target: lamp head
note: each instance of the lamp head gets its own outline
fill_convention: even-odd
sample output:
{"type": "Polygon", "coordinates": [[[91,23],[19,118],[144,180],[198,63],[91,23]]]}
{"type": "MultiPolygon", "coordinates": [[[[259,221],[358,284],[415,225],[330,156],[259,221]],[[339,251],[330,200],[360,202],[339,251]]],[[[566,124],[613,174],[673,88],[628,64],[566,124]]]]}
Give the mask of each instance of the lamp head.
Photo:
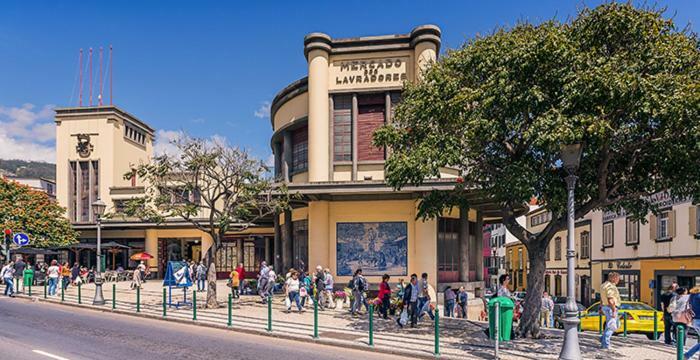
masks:
{"type": "Polygon", "coordinates": [[[102,217],[106,209],[106,204],[100,199],[99,199],[92,203],[92,207],[93,213],[97,218],[102,217]]]}
{"type": "Polygon", "coordinates": [[[571,144],[567,144],[561,145],[560,151],[560,155],[562,163],[565,169],[570,173],[574,171],[579,167],[583,146],[581,143],[575,143],[571,144]]]}

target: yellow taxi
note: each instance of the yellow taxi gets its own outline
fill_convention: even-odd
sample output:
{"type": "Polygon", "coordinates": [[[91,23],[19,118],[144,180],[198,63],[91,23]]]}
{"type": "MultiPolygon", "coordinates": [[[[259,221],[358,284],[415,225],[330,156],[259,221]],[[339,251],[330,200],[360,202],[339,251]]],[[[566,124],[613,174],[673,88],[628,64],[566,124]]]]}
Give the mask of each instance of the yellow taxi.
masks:
{"type": "MultiPolygon", "coordinates": [[[[627,333],[633,333],[644,334],[650,339],[654,340],[654,316],[657,320],[657,339],[663,332],[664,327],[663,318],[663,313],[644,303],[628,301],[623,301],[621,305],[618,309],[618,314],[620,325],[616,333],[622,333],[624,330],[624,317],[627,316],[627,333]]],[[[602,317],[602,326],[605,327],[605,316],[599,313],[600,308],[600,304],[598,301],[581,313],[581,329],[584,331],[599,331],[602,317]]]]}

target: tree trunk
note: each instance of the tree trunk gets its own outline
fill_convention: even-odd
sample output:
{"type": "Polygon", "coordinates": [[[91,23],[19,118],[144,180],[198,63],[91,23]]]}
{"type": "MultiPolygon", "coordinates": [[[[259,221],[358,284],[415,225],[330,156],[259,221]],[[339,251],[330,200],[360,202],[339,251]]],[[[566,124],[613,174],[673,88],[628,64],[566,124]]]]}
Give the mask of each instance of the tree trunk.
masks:
{"type": "Polygon", "coordinates": [[[207,260],[209,265],[207,275],[207,284],[208,282],[207,291],[206,308],[219,308],[220,306],[217,300],[217,287],[216,283],[217,277],[215,260],[216,258],[216,240],[207,253],[207,260]]]}
{"type": "Polygon", "coordinates": [[[540,240],[535,242],[527,249],[528,253],[529,265],[527,277],[527,291],[523,307],[523,312],[520,319],[519,328],[519,332],[522,337],[532,336],[534,338],[539,338],[540,334],[540,315],[542,296],[544,289],[544,274],[546,266],[545,257],[545,248],[546,250],[549,240],[540,240]]]}

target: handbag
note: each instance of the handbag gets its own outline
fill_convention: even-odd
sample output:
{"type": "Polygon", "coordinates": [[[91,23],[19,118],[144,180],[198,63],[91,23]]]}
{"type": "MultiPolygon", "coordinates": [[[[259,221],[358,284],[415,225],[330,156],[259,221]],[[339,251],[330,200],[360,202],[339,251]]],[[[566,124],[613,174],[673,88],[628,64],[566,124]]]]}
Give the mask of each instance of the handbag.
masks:
{"type": "Polygon", "coordinates": [[[684,309],[680,310],[674,311],[672,315],[672,319],[674,323],[679,323],[687,325],[691,324],[695,316],[695,314],[691,307],[689,303],[686,303],[684,309]]]}
{"type": "Polygon", "coordinates": [[[285,305],[288,310],[291,306],[291,301],[289,297],[290,296],[285,296],[285,305]]]}
{"type": "Polygon", "coordinates": [[[408,313],[406,309],[403,309],[402,311],[399,319],[399,323],[403,326],[405,326],[408,322],[408,313]]]}

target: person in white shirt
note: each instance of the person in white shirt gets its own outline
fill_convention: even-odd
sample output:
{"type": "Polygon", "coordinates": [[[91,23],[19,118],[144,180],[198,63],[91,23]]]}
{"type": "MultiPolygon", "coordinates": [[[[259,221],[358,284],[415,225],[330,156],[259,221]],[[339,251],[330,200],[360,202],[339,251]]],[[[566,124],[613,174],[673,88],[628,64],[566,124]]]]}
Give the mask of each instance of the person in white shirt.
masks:
{"type": "Polygon", "coordinates": [[[11,260],[8,264],[3,267],[0,271],[0,277],[2,277],[5,283],[6,287],[4,294],[7,296],[14,297],[14,286],[13,279],[15,271],[14,264],[11,260]]]}
{"type": "Polygon", "coordinates": [[[298,273],[294,271],[291,273],[291,277],[286,280],[286,294],[290,300],[289,305],[287,309],[287,312],[291,311],[291,307],[292,301],[296,304],[299,312],[304,311],[301,305],[299,296],[300,284],[298,277],[298,273]]]}
{"type": "Polygon", "coordinates": [[[48,282],[48,295],[52,296],[56,295],[56,289],[58,284],[58,280],[60,276],[60,269],[58,265],[56,260],[52,260],[51,265],[47,270],[48,282]]]}

